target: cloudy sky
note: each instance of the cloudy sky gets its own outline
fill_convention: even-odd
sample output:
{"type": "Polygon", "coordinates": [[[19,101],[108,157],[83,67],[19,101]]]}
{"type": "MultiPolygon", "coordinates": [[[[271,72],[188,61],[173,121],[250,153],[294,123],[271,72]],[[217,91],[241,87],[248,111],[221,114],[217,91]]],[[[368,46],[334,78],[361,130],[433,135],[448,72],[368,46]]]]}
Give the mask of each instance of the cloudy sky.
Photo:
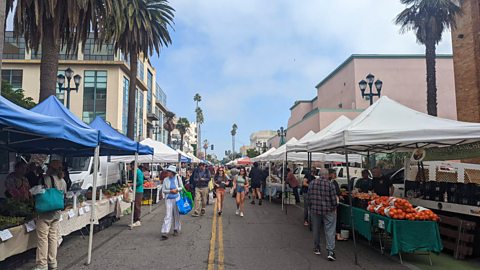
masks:
{"type": "MultiPolygon", "coordinates": [[[[168,94],[167,104],[177,115],[195,119],[193,97],[198,91],[203,99],[201,104],[205,117],[202,139],[206,138],[215,145],[215,153],[222,157],[225,150],[231,149],[230,129],[233,123],[237,123],[238,131],[236,149],[245,144],[249,144],[249,136],[252,132],[263,129],[277,130],[281,126],[286,127],[290,108],[297,99],[312,99],[316,95],[314,86],[342,62],[352,54],[371,53],[391,53],[396,54],[423,53],[424,48],[417,44],[412,33],[400,34],[398,26],[393,24],[393,19],[404,7],[396,0],[227,0],[171,0],[171,5],[176,9],[175,28],[173,35],[173,45],[165,49],[158,58],[154,57],[153,62],[157,69],[157,76],[162,87],[168,94]]],[[[438,53],[451,53],[450,33],[446,33],[438,49],[438,53]]]]}

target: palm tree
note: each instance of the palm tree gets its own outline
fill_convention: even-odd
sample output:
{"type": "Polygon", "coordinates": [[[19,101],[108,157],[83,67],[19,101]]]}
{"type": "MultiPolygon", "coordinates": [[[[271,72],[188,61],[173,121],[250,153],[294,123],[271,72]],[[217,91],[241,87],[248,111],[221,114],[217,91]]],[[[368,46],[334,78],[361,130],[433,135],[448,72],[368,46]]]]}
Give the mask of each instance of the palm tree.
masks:
{"type": "Polygon", "coordinates": [[[395,19],[395,23],[401,26],[401,32],[404,33],[411,30],[416,33],[417,42],[426,46],[426,65],[427,73],[426,77],[427,83],[427,111],[429,115],[437,116],[437,98],[436,75],[436,47],[441,40],[444,30],[451,28],[456,28],[455,15],[460,12],[460,7],[451,0],[400,0],[402,4],[409,5],[406,9],[401,12],[395,19]]]}
{"type": "MultiPolygon", "coordinates": [[[[72,54],[76,53],[80,42],[84,45],[90,31],[92,32],[96,41],[101,44],[105,37],[103,27],[103,20],[108,13],[111,16],[120,16],[118,7],[122,6],[122,0],[72,0],[68,1],[48,0],[17,0],[16,5],[14,19],[14,30],[15,36],[24,38],[28,49],[36,53],[41,49],[42,50],[40,70],[40,101],[42,101],[51,95],[55,95],[57,73],[60,48],[65,48],[67,53],[72,54]]],[[[12,0],[7,0],[7,10],[11,10],[14,4],[12,0]]]]}
{"type": "Polygon", "coordinates": [[[130,71],[129,75],[130,79],[128,101],[128,113],[127,136],[132,139],[134,138],[135,101],[137,85],[137,71],[138,57],[141,53],[145,54],[152,54],[154,50],[159,54],[161,49],[172,43],[169,30],[173,23],[174,9],[169,6],[168,0],[122,0],[126,2],[121,11],[122,16],[110,16],[106,27],[109,34],[108,38],[114,41],[116,51],[120,50],[125,56],[130,58],[130,71]]]}
{"type": "Polygon", "coordinates": [[[187,118],[181,117],[177,120],[176,129],[179,131],[180,135],[181,144],[180,145],[180,150],[183,151],[183,147],[184,137],[189,127],[190,129],[190,123],[187,118]]]}
{"type": "Polygon", "coordinates": [[[232,152],[235,153],[235,136],[237,132],[238,126],[234,123],[232,126],[231,134],[232,136],[232,152]]]}
{"type": "Polygon", "coordinates": [[[197,132],[197,139],[196,143],[197,147],[196,155],[197,153],[197,157],[201,151],[201,145],[200,147],[201,141],[201,127],[200,127],[203,122],[203,113],[200,107],[199,106],[199,102],[203,101],[202,100],[202,98],[199,93],[196,93],[193,99],[196,103],[196,107],[195,112],[196,112],[197,132]],[[201,117],[201,121],[199,121],[200,119],[201,117]]]}
{"type": "MultiPolygon", "coordinates": [[[[10,10],[13,4],[13,0],[8,0],[1,4],[0,5],[0,76],[1,74],[2,67],[3,53],[4,44],[5,32],[5,23],[7,11],[10,10]]],[[[0,82],[0,94],[2,90],[2,86],[0,82]]]]}
{"type": "Polygon", "coordinates": [[[169,111],[168,110],[165,114],[166,120],[163,125],[164,129],[167,130],[168,134],[168,139],[167,143],[170,147],[171,145],[171,132],[175,129],[175,125],[174,121],[175,115],[173,112],[169,111]]]}

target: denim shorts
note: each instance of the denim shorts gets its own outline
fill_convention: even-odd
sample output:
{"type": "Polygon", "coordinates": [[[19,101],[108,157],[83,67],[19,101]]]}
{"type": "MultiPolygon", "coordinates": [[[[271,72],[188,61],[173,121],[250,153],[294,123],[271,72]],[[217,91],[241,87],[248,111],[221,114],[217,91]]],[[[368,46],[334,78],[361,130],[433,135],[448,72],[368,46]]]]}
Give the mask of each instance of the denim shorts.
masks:
{"type": "Polygon", "coordinates": [[[237,193],[245,192],[245,188],[243,186],[241,187],[237,186],[237,193]]]}

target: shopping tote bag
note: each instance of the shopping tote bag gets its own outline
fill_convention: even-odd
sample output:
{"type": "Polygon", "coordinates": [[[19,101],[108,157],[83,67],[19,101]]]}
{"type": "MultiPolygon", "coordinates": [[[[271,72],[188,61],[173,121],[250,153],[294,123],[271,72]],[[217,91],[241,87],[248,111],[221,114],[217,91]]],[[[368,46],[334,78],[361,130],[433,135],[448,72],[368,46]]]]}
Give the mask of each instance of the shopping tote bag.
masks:
{"type": "Polygon", "coordinates": [[[191,192],[185,191],[186,196],[189,201],[189,202],[192,207],[193,209],[194,207],[194,202],[193,197],[191,192]]]}
{"type": "Polygon", "coordinates": [[[183,191],[182,193],[181,191],[180,196],[177,197],[176,202],[179,212],[181,215],[185,215],[189,213],[192,209],[192,205],[189,202],[189,200],[187,196],[183,191]]]}
{"type": "Polygon", "coordinates": [[[64,209],[64,196],[63,192],[55,188],[55,183],[52,177],[50,177],[52,184],[53,188],[46,188],[44,193],[39,194],[35,195],[35,209],[37,213],[43,213],[55,211],[64,209]]]}

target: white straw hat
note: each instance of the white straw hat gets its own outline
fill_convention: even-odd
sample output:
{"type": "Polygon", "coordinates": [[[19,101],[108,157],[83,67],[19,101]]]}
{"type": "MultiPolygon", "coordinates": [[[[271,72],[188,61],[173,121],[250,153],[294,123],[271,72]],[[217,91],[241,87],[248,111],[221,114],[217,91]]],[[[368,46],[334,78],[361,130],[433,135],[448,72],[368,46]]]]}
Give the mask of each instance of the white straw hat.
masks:
{"type": "Polygon", "coordinates": [[[171,165],[165,170],[175,173],[177,173],[176,168],[176,166],[172,165],[171,165]]]}

